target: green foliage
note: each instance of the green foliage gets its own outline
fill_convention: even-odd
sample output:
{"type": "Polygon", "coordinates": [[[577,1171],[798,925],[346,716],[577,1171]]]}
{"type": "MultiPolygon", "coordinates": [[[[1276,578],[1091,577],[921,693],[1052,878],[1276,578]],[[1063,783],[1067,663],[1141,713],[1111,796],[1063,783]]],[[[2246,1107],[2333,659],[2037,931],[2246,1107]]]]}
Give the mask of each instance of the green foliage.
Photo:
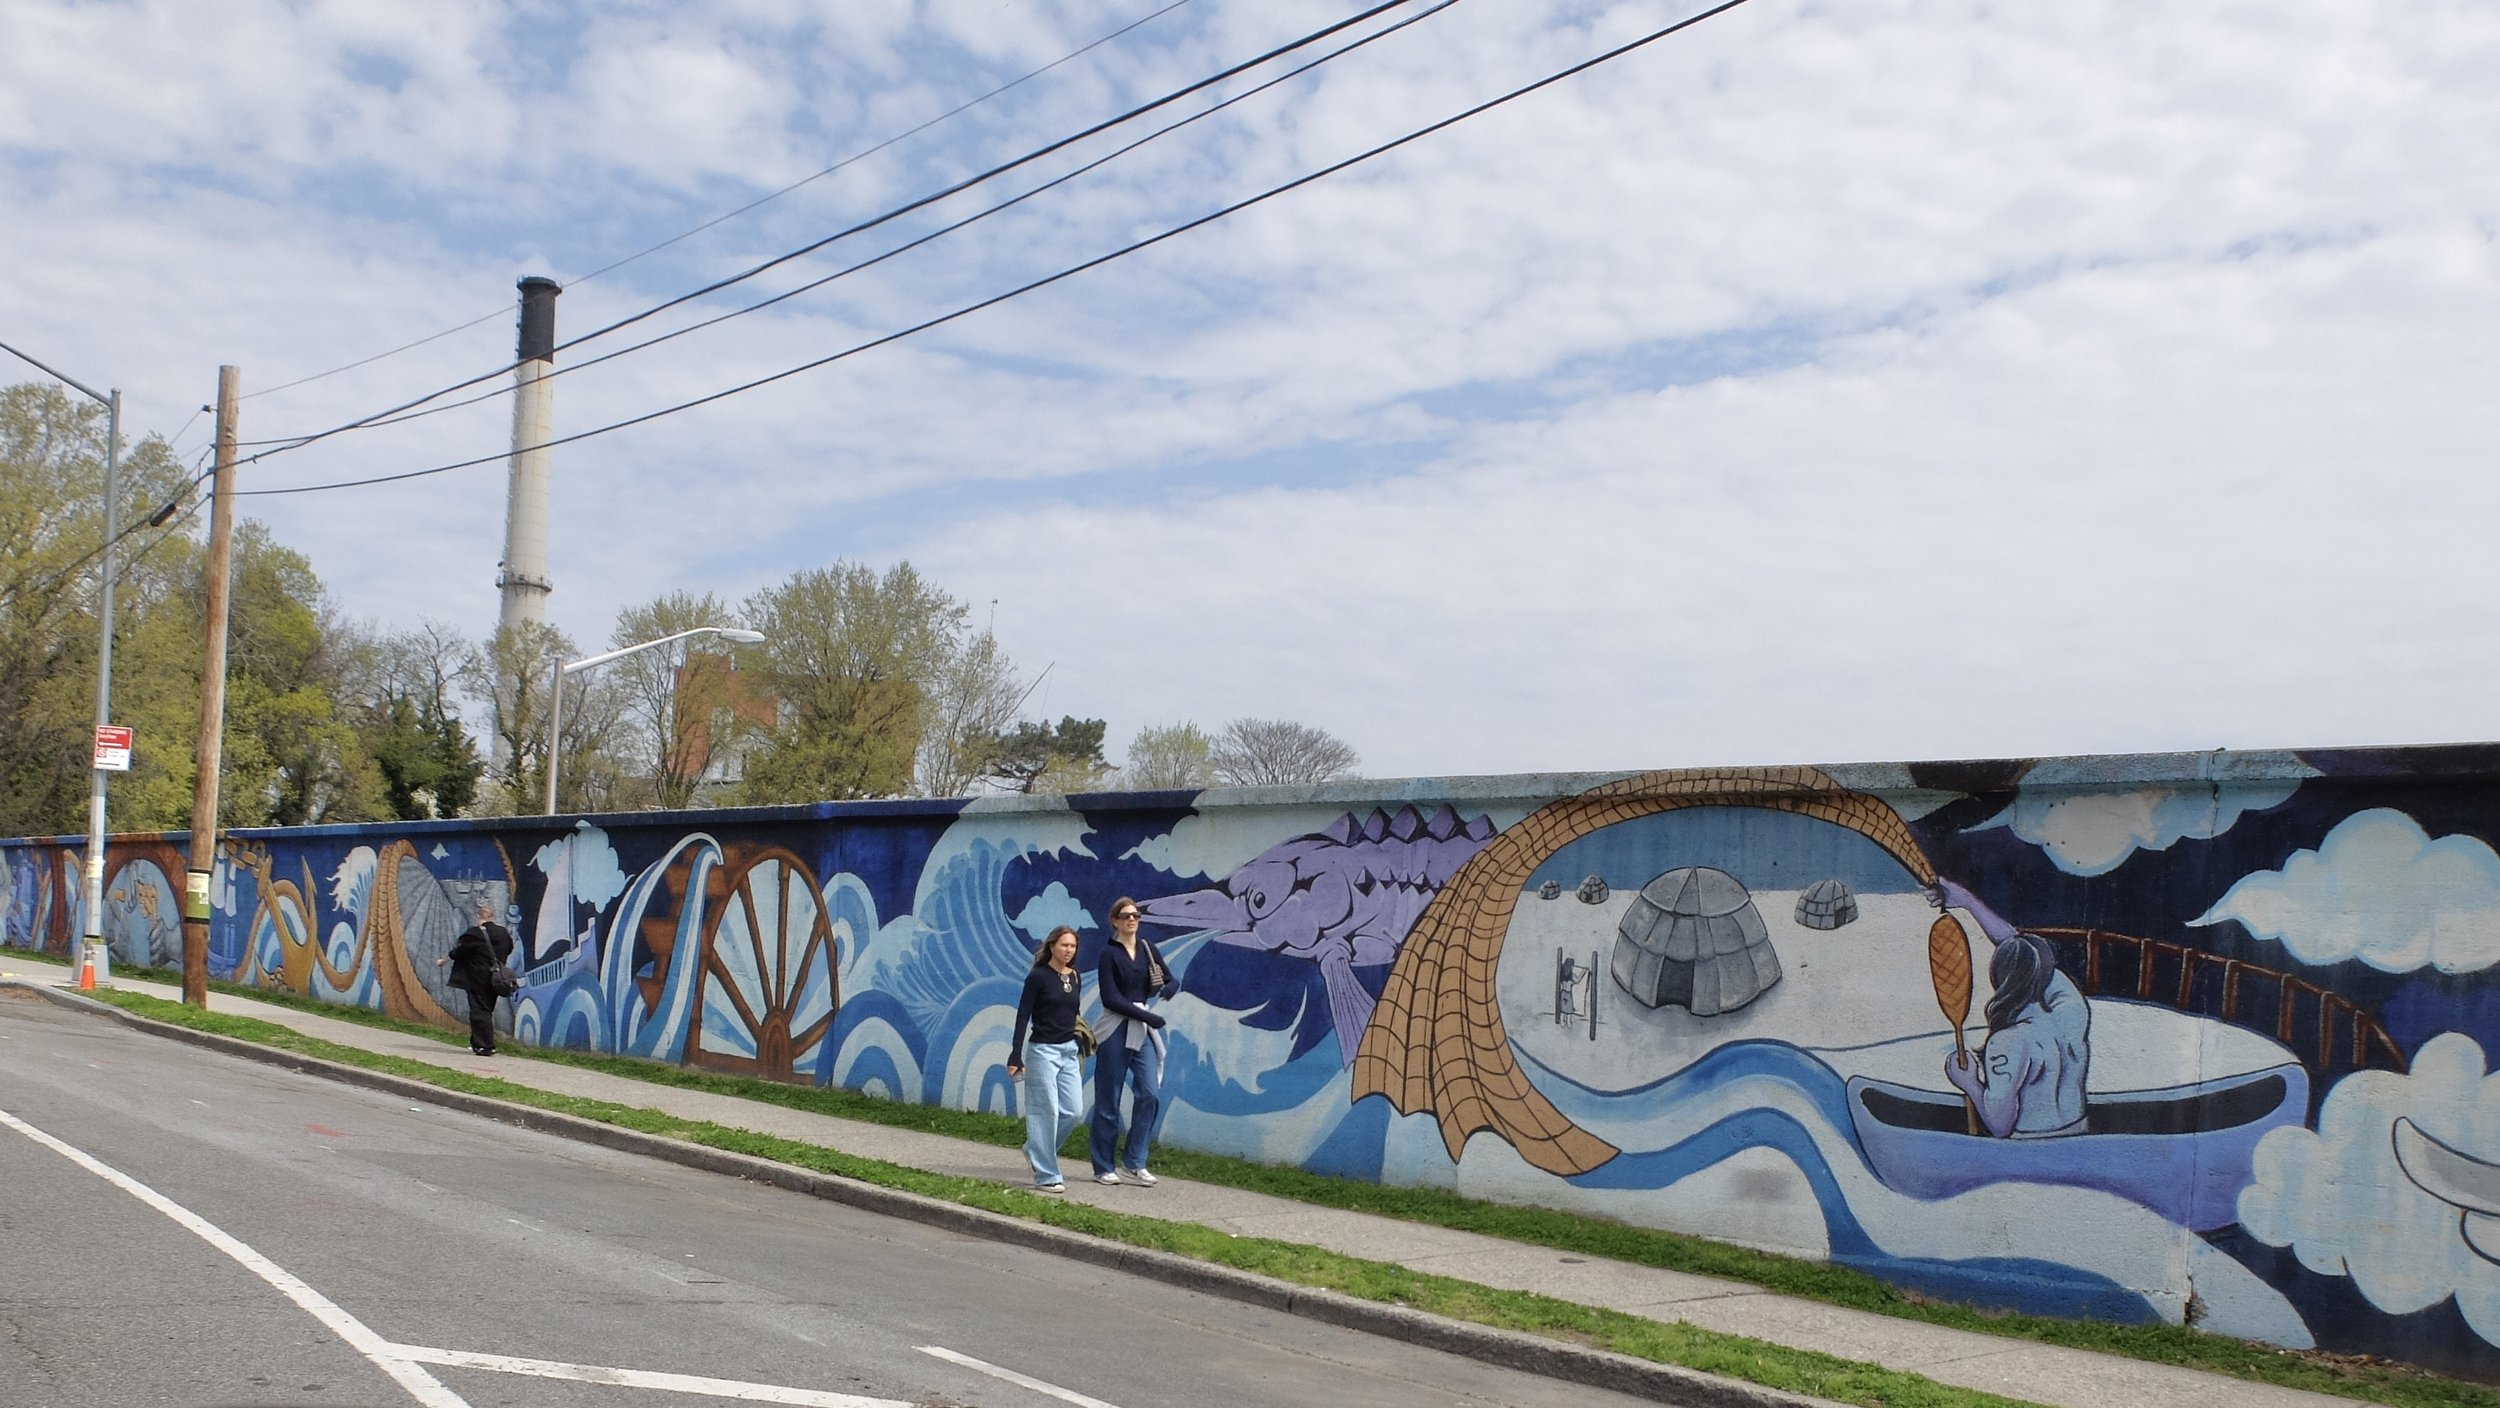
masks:
{"type": "Polygon", "coordinates": [[[780,708],[775,722],[759,729],[746,759],[740,799],[755,804],[899,796],[909,792],[930,697],[963,628],[966,609],[903,562],[881,573],[848,561],[801,572],[749,599],[744,615],[768,639],[758,649],[780,708]]]}
{"type": "Polygon", "coordinates": [[[1103,752],[1106,721],[1065,716],[1054,727],[1024,721],[997,737],[986,769],[987,774],[1012,791],[1027,793],[1059,793],[1081,791],[1099,784],[1108,771],[1103,752]]]}
{"type": "MultiPolygon", "coordinates": [[[[82,828],[98,662],[96,572],[103,535],[104,412],[51,386],[19,385],[0,393],[0,829],[12,834],[57,834],[82,828]]],[[[246,521],[233,539],[220,820],[225,826],[369,820],[388,814],[386,784],[343,697],[360,641],[337,617],[308,561],[246,521]]],[[[205,551],[196,521],[147,528],[153,510],[188,492],[189,478],[161,440],[149,438],[124,455],[117,478],[118,520],[112,718],[135,731],[133,769],[110,782],[108,817],[117,830],[188,827],[195,775],[205,617],[205,551]]]]}
{"type": "MultiPolygon", "coordinates": [[[[622,709],[617,746],[621,758],[625,804],[677,809],[692,805],[707,771],[736,748],[747,726],[741,711],[751,705],[737,666],[739,649],[715,637],[694,637],[678,645],[631,654],[601,668],[611,673],[622,709]]],[[[620,611],[610,645],[620,648],[666,638],[704,626],[739,626],[737,616],[715,596],[679,591],[620,611]]]]}
{"type": "Polygon", "coordinates": [[[1142,728],[1129,746],[1122,784],[1137,790],[1194,789],[1211,786],[1218,780],[1213,763],[1213,740],[1192,722],[1142,728]]]}
{"type": "Polygon", "coordinates": [[[481,764],[457,716],[435,712],[427,702],[396,695],[381,702],[364,729],[365,746],[380,771],[391,816],[407,821],[459,815],[474,803],[481,764]]]}
{"type": "MultiPolygon", "coordinates": [[[[88,784],[98,653],[98,551],[103,541],[106,412],[102,407],[48,383],[14,385],[0,392],[0,827],[8,834],[58,834],[81,829],[88,784]]],[[[187,479],[161,440],[150,437],[123,455],[117,481],[118,525],[128,528],[178,492],[187,479]]],[[[140,555],[154,535],[144,529],[118,545],[117,647],[169,587],[140,555]]]]}

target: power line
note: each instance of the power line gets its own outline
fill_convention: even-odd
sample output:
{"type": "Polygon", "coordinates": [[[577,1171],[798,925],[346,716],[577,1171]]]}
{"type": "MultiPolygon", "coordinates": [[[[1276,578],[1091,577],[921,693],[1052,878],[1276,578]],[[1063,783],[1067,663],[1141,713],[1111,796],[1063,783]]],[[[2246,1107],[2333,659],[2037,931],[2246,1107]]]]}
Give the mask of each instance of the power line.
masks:
{"type": "MultiPolygon", "coordinates": [[[[1146,238],[1007,291],[797,366],[650,412],[545,442],[543,449],[574,443],[657,420],[769,385],[946,324],[1115,261],[1333,175],[1621,57],[1746,4],[1749,0],[1725,0],[1720,4],[1392,140],[1146,238]]],[[[239,495],[269,496],[315,492],[404,481],[502,461],[510,452],[504,452],[396,474],[283,488],[238,491],[239,495]]]]}
{"type": "MultiPolygon", "coordinates": [[[[557,344],[557,352],[576,347],[700,297],[725,289],[851,236],[873,229],[1026,165],[1342,31],[1414,0],[1383,0],[1349,18],[1324,27],[1025,154],[742,271],[557,344]]],[[[244,459],[249,464],[394,417],[438,399],[510,373],[518,363],[506,362],[493,370],[444,387],[420,397],[322,431],[249,444],[274,445],[244,459]]]]}
{"type": "MultiPolygon", "coordinates": [[[[787,195],[1008,92],[1193,1],[1172,1],[1074,50],[936,116],[841,159],[815,173],[636,252],[595,269],[563,285],[568,288],[600,277],[787,195]]],[[[357,360],[244,395],[244,401],[279,392],[386,359],[510,314],[507,304],[463,323],[357,360]]]]}
{"type": "MultiPolygon", "coordinates": [[[[773,306],[882,263],[1000,213],[1099,168],[1150,143],[1448,9],[1460,0],[1440,0],[1430,7],[1330,51],[1186,117],[1181,118],[1019,194],[870,257],[773,296],[581,361],[564,364],[544,373],[543,380],[578,372],[773,306]]],[[[369,421],[362,428],[374,428],[407,423],[513,394],[507,383],[475,395],[369,421]]]]}

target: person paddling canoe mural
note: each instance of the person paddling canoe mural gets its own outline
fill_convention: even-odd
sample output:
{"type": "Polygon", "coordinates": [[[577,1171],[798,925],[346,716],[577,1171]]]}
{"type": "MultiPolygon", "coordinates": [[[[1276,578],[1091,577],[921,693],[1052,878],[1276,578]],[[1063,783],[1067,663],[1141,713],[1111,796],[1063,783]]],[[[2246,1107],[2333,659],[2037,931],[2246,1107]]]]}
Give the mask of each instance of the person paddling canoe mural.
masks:
{"type": "Polygon", "coordinates": [[[1941,878],[1925,895],[1939,909],[1959,908],[1971,914],[1995,946],[1988,968],[1993,992],[1984,1009],[1990,1033],[1976,1054],[1957,1051],[1945,1057],[1945,1076],[1967,1097],[1985,1128],[1997,1138],[2050,1138],[2085,1133],[2085,1094],[2089,1063],[2090,1006],[2077,985],[2057,967],[2054,945],[2039,936],[2019,932],[1959,883],[1941,878]]]}

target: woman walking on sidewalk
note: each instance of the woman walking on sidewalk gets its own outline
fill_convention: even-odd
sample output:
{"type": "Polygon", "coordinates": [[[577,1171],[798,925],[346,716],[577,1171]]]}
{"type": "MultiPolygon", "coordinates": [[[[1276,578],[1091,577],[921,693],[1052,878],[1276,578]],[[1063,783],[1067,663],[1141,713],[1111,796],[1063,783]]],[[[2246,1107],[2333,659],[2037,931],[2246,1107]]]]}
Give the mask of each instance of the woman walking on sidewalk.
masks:
{"type": "Polygon", "coordinates": [[[1106,945],[1098,967],[1098,993],[1106,1015],[1099,1037],[1090,1141],[1091,1162],[1097,1183],[1153,1185],[1157,1180],[1146,1166],[1161,1111],[1159,1086],[1163,1065],[1165,1019],[1147,1004],[1172,996],[1179,988],[1150,944],[1138,935],[1140,912],[1134,900],[1122,896],[1111,906],[1112,942],[1106,945]],[[1121,1140],[1120,1103],[1124,1085],[1134,1092],[1124,1149],[1121,1140]]]}
{"type": "Polygon", "coordinates": [[[510,931],[495,919],[492,901],[481,898],[474,909],[478,923],[458,936],[448,953],[437,960],[437,967],[450,966],[449,985],[464,992],[468,996],[471,1051],[477,1056],[496,1055],[495,1007],[499,994],[494,981],[496,969],[507,963],[515,943],[510,931]]]}
{"type": "Polygon", "coordinates": [[[1057,1153],[1083,1112],[1081,1057],[1075,1035],[1079,1017],[1081,980],[1075,970],[1079,938],[1073,928],[1065,925],[1052,929],[1037,953],[1019,1001],[1007,1067],[1009,1078],[1020,1078],[1028,1132],[1025,1150],[1039,1193],[1057,1194],[1065,1188],[1057,1153]]]}

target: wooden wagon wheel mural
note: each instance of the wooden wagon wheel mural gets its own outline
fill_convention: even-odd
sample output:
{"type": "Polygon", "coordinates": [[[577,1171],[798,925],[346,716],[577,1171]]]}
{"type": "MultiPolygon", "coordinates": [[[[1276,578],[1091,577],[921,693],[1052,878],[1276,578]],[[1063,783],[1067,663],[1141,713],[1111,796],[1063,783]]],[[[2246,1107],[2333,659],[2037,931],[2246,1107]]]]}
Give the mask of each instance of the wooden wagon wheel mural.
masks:
{"type": "Polygon", "coordinates": [[[1542,807],[1492,840],[1463,866],[1415,923],[1401,949],[1353,1063],[1351,1098],[1385,1094],[1400,1113],[1433,1112],[1454,1163],[1474,1132],[1492,1130],[1537,1168],[1567,1178],[1596,1169],[1621,1151],[1562,1115],[1527,1079],[1513,1054],[1494,990],[1499,958],[1522,888],[1540,864],[1573,840],[1628,820],[1698,806],[1750,807],[1814,817],[1860,833],[1895,857],[1923,887],[1936,883],[1936,872],[1904,821],[1879,798],[1851,791],[1814,768],[1793,767],[1655,772],[1624,779],[1542,807]]]}
{"type": "Polygon", "coordinates": [[[815,877],[804,860],[786,849],[771,846],[741,855],[734,868],[713,872],[721,902],[710,906],[695,999],[696,1020],[686,1038],[686,1061],[709,1068],[789,1082],[809,1080],[839,1005],[835,939],[815,877]]]}

